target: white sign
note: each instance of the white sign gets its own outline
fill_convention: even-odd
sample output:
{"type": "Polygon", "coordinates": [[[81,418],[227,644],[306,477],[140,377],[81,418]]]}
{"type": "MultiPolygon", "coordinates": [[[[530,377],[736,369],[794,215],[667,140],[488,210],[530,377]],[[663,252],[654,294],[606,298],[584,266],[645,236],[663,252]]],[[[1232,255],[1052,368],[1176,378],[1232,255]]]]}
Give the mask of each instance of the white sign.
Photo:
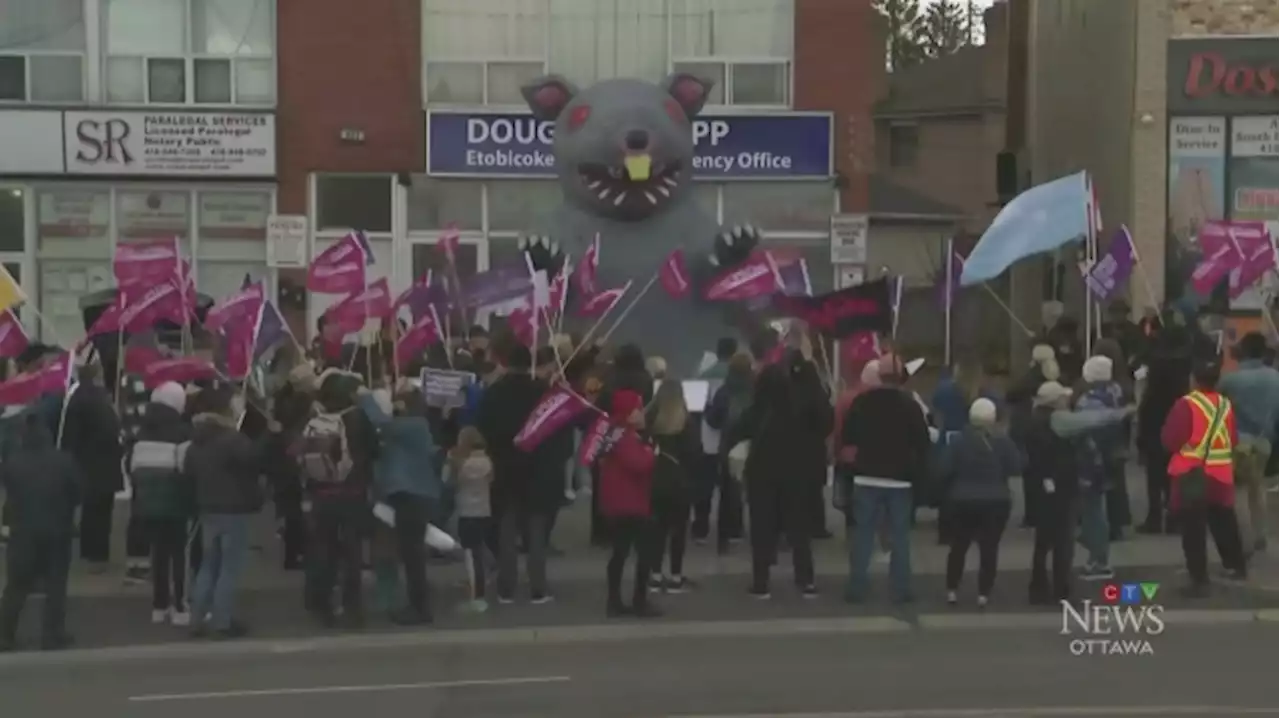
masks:
{"type": "Polygon", "coordinates": [[[1169,138],[1169,154],[1176,157],[1190,157],[1221,158],[1226,154],[1226,119],[1219,117],[1191,118],[1176,117],[1171,120],[1169,138]]]}
{"type": "Polygon", "coordinates": [[[38,195],[39,200],[38,219],[39,233],[42,238],[93,238],[106,237],[109,231],[111,207],[109,192],[86,189],[41,190],[38,195]]]}
{"type": "Polygon", "coordinates": [[[307,266],[307,245],[308,223],[306,215],[271,215],[267,221],[267,258],[268,266],[274,268],[303,268],[307,266]]]}
{"type": "Polygon", "coordinates": [[[199,230],[201,239],[245,239],[261,241],[266,235],[267,220],[271,213],[271,194],[266,192],[236,192],[202,191],[198,193],[199,209],[199,230]]]}
{"type": "Polygon", "coordinates": [[[59,174],[63,173],[61,115],[60,111],[40,111],[17,110],[0,112],[0,174],[59,174]]]}
{"type": "Polygon", "coordinates": [[[1280,135],[1277,128],[1278,119],[1276,115],[1269,117],[1238,117],[1232,119],[1232,133],[1231,156],[1236,157],[1276,157],[1280,152],[1280,135]]]}
{"type": "Polygon", "coordinates": [[[830,232],[831,250],[831,260],[833,264],[865,264],[867,252],[867,240],[869,221],[867,215],[861,214],[832,215],[830,232]]]}
{"type": "Polygon", "coordinates": [[[276,173],[275,146],[275,118],[273,114],[241,112],[215,112],[67,111],[63,118],[66,174],[79,175],[271,177],[276,173]]]}

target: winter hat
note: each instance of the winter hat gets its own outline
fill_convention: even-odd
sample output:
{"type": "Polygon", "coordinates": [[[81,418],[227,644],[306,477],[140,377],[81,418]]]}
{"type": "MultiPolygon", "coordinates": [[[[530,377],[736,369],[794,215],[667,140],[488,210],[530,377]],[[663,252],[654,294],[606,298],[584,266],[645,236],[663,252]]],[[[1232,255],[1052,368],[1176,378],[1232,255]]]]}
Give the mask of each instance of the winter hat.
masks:
{"type": "Polygon", "coordinates": [[[1055,404],[1072,396],[1072,390],[1055,381],[1049,381],[1042,384],[1037,391],[1034,400],[1034,404],[1038,406],[1046,406],[1055,404]]]}
{"type": "Polygon", "coordinates": [[[989,425],[994,424],[997,418],[997,409],[994,403],[990,400],[986,398],[978,398],[971,405],[969,412],[969,417],[971,422],[976,425],[989,425]]]}
{"type": "Polygon", "coordinates": [[[390,391],[384,388],[372,390],[371,395],[375,403],[384,414],[391,415],[394,413],[394,404],[390,391]]]}
{"type": "Polygon", "coordinates": [[[1093,356],[1085,361],[1082,368],[1082,377],[1087,382],[1107,382],[1112,380],[1113,374],[1113,364],[1112,360],[1104,356],[1093,356]]]}
{"type": "Polygon", "coordinates": [[[181,414],[185,411],[187,395],[183,386],[175,382],[165,382],[151,392],[150,401],[154,403],[164,405],[181,414]]]}
{"type": "Polygon", "coordinates": [[[1060,367],[1056,359],[1050,359],[1041,364],[1041,373],[1046,381],[1057,381],[1061,375],[1060,367]]]}
{"type": "Polygon", "coordinates": [[[610,419],[621,422],[626,422],[635,411],[643,409],[644,403],[642,397],[636,392],[629,390],[618,390],[613,395],[610,407],[610,419]]]}
{"type": "Polygon", "coordinates": [[[1055,359],[1055,352],[1052,346],[1042,343],[1038,343],[1032,348],[1031,357],[1034,364],[1042,364],[1047,361],[1055,359]]]}

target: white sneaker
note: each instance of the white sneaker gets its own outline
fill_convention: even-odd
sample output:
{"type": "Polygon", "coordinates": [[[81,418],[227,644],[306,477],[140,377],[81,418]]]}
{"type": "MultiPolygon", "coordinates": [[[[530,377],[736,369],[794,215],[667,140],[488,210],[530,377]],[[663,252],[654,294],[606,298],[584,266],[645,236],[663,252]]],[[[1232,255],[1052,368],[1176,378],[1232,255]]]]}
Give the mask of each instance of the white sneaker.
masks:
{"type": "Polygon", "coordinates": [[[178,627],[188,627],[191,623],[191,616],[189,612],[174,611],[170,616],[171,625],[178,627]]]}
{"type": "Polygon", "coordinates": [[[985,609],[988,605],[989,601],[988,597],[984,595],[980,595],[977,599],[977,606],[981,609],[985,609]]]}
{"type": "Polygon", "coordinates": [[[949,606],[954,606],[958,604],[958,599],[957,592],[953,591],[948,591],[946,597],[946,601],[949,606]]]}
{"type": "Polygon", "coordinates": [[[151,613],[151,623],[158,625],[168,623],[170,616],[170,611],[167,609],[153,609],[151,613]]]}

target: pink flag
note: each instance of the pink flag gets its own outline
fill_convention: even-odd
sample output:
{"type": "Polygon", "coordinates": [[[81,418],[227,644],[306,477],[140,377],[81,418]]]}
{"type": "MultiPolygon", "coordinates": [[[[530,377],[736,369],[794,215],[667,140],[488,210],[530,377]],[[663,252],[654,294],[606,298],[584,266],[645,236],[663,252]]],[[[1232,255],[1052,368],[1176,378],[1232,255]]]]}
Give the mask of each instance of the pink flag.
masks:
{"type": "Polygon", "coordinates": [[[263,309],[260,303],[258,309],[250,320],[233,321],[227,324],[221,333],[225,348],[225,362],[228,378],[235,379],[242,379],[251,373],[259,323],[259,315],[263,309]]]}
{"type": "Polygon", "coordinates": [[[119,323],[117,328],[129,332],[141,331],[151,327],[160,321],[167,320],[181,325],[186,320],[188,308],[181,293],[173,282],[166,282],[151,287],[136,297],[122,295],[118,300],[124,303],[119,316],[119,323]]]}
{"type": "Polygon", "coordinates": [[[581,442],[578,459],[580,464],[588,467],[592,465],[602,456],[608,454],[626,429],[613,424],[607,415],[601,414],[592,423],[583,437],[581,442]]]}
{"type": "Polygon", "coordinates": [[[142,377],[149,365],[167,358],[165,354],[155,346],[144,344],[130,344],[125,346],[124,365],[125,373],[142,377]]]}
{"type": "Polygon", "coordinates": [[[204,324],[205,328],[212,332],[219,331],[229,324],[237,323],[254,323],[265,300],[264,288],[260,281],[244,287],[219,301],[209,309],[204,324]]]}
{"type": "Polygon", "coordinates": [[[117,285],[122,288],[151,284],[160,281],[169,281],[180,273],[180,255],[177,237],[167,239],[117,244],[113,261],[113,270],[117,285]]]}
{"type": "Polygon", "coordinates": [[[546,393],[535,407],[514,439],[513,444],[519,449],[526,452],[531,451],[548,438],[564,427],[590,408],[588,403],[565,386],[556,386],[546,393]]]}
{"type": "Polygon", "coordinates": [[[597,278],[600,250],[600,236],[597,232],[592,242],[584,254],[582,263],[576,268],[574,278],[577,289],[585,297],[593,297],[598,290],[597,278]]]}
{"type": "Polygon", "coordinates": [[[0,313],[0,358],[16,358],[29,347],[29,339],[20,321],[11,309],[0,313]]]}
{"type": "Polygon", "coordinates": [[[370,257],[367,241],[361,232],[351,232],[338,242],[316,256],[308,267],[307,290],[324,294],[348,294],[364,287],[366,283],[365,273],[370,257]]]}
{"type": "Polygon", "coordinates": [[[778,289],[778,280],[774,265],[768,253],[758,252],[753,254],[747,260],[737,267],[720,275],[705,290],[705,299],[712,301],[738,301],[773,295],[778,289]]]}
{"type": "Polygon", "coordinates": [[[563,313],[567,296],[569,270],[566,268],[557,274],[550,284],[549,290],[550,296],[550,306],[547,310],[549,317],[561,314],[563,313]]]}
{"type": "Polygon", "coordinates": [[[660,280],[664,290],[674,299],[683,299],[689,295],[691,287],[686,266],[684,254],[682,249],[677,248],[668,255],[660,270],[660,280]]]}
{"type": "Polygon", "coordinates": [[[392,299],[387,280],[383,278],[352,294],[331,307],[324,314],[330,324],[342,328],[344,335],[362,330],[368,319],[383,319],[392,313],[392,299]]]}
{"type": "Polygon", "coordinates": [[[456,223],[449,223],[440,237],[438,241],[438,246],[441,252],[445,255],[447,262],[451,265],[456,265],[456,256],[460,241],[460,233],[457,227],[456,223]]]}
{"type": "Polygon", "coordinates": [[[118,295],[115,301],[106,307],[86,333],[88,338],[120,331],[121,327],[120,321],[123,310],[123,295],[118,295]]]}
{"type": "Polygon", "coordinates": [[[511,311],[506,318],[508,327],[512,332],[517,341],[526,345],[530,345],[534,342],[535,332],[534,314],[531,308],[531,301],[511,311]]]}
{"type": "Polygon", "coordinates": [[[414,323],[411,327],[402,332],[395,345],[396,361],[401,366],[406,366],[424,349],[437,341],[444,341],[442,325],[435,307],[431,305],[414,323]]]}
{"type": "Polygon", "coordinates": [[[1276,249],[1270,236],[1265,235],[1258,240],[1253,241],[1250,246],[1241,246],[1244,256],[1242,264],[1229,274],[1229,293],[1232,300],[1238,297],[1261,280],[1268,272],[1276,271],[1277,265],[1276,249]]]}
{"type": "Polygon", "coordinates": [[[393,310],[398,310],[400,307],[413,304],[415,296],[423,291],[431,288],[433,280],[433,270],[429,269],[423,276],[417,279],[405,290],[398,295],[393,303],[393,310]]]}
{"type": "Polygon", "coordinates": [[[65,392],[69,386],[74,365],[70,353],[62,353],[55,359],[43,364],[35,370],[21,374],[0,384],[0,406],[13,406],[30,404],[46,394],[56,394],[65,392]]]}
{"type": "Polygon", "coordinates": [[[578,310],[578,316],[589,318],[595,318],[603,316],[610,312],[630,289],[633,282],[629,281],[623,287],[607,290],[591,296],[578,310]]]}
{"type": "Polygon", "coordinates": [[[1206,249],[1205,254],[1201,261],[1195,268],[1191,276],[1191,284],[1194,291],[1203,295],[1209,295],[1222,279],[1242,264],[1243,257],[1238,246],[1230,242],[1217,245],[1213,250],[1206,249]]]}
{"type": "Polygon", "coordinates": [[[143,383],[149,389],[153,389],[167,382],[175,382],[183,384],[203,379],[209,379],[217,377],[217,371],[208,361],[197,357],[178,357],[161,359],[148,365],[143,372],[143,383]]]}

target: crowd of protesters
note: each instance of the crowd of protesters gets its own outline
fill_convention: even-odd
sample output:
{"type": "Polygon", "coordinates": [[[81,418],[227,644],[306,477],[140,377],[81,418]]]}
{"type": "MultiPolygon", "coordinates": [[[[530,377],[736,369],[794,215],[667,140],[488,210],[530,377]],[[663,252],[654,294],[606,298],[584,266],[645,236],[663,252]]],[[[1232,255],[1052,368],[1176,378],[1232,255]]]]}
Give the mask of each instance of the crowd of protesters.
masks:
{"type": "MultiPolygon", "coordinates": [[[[373,571],[375,609],[404,626],[433,620],[425,535],[441,530],[457,537],[470,591],[464,609],[478,613],[525,596],[534,605],[555,599],[548,563],[558,513],[590,485],[593,544],[609,546],[607,616],[660,616],[656,597],[693,588],[683,569],[688,543],[713,541],[721,553],[747,538],[751,557],[750,597],[768,600],[780,551],[790,550],[793,586],[805,598],[819,595],[811,542],[827,538],[827,491],[848,525],[848,602],[870,599],[870,565],[877,550],[889,551],[889,598],[904,604],[916,598],[911,562],[912,525],[922,505],[939,509],[939,540],[949,546],[944,586],[947,602],[959,603],[969,547],[979,549],[975,601],[985,607],[994,596],[1002,540],[1012,519],[1035,532],[1029,600],[1043,604],[1072,599],[1074,581],[1111,578],[1110,546],[1131,522],[1124,470],[1133,446],[1146,468],[1149,514],[1138,531],[1181,533],[1193,597],[1209,591],[1205,532],[1211,533],[1230,577],[1243,578],[1249,554],[1266,547],[1264,479],[1276,434],[1276,372],[1263,336],[1250,333],[1238,342],[1239,367],[1223,377],[1218,351],[1206,352],[1197,328],[1169,313],[1143,328],[1117,316],[1086,357],[1077,324],[1061,318],[1034,345],[1031,364],[1001,391],[969,357],[957,363],[927,400],[916,391],[901,357],[888,350],[876,359],[829,367],[800,328],[782,352],[748,351],[732,338],[719,341],[699,377],[670,376],[663,360],[634,345],[581,347],[564,335],[535,350],[477,327],[451,347],[437,345],[424,360],[428,366],[471,372],[478,379],[448,408],[429,404],[420,388],[378,359],[394,352],[318,345],[309,358],[282,350],[273,374],[252,388],[217,382],[153,387],[139,403],[114,395],[99,365],[83,366],[74,392],[9,412],[0,467],[6,495],[7,580],[0,608],[0,649],[13,648],[23,602],[34,589],[44,592],[43,647],[55,650],[71,643],[64,624],[68,569],[77,540],[81,559],[100,570],[108,563],[117,492],[130,485],[127,577],[153,584],[151,621],[185,627],[198,637],[236,638],[249,632],[236,600],[250,548],[250,524],[270,501],[279,521],[284,570],[301,570],[305,609],[323,626],[360,627],[367,614],[361,576],[373,571]],[[573,421],[527,452],[515,440],[540,398],[560,383],[588,401],[618,429],[608,447],[586,468],[577,461],[586,425],[573,421]],[[681,379],[703,379],[712,389],[704,407],[689,407],[681,379]],[[518,591],[520,556],[524,556],[528,593],[518,591]],[[623,589],[629,560],[633,576],[629,595],[623,589]],[[1086,556],[1076,571],[1075,544],[1086,556]]],[[[37,346],[19,361],[25,371],[49,356],[37,346]]]]}

